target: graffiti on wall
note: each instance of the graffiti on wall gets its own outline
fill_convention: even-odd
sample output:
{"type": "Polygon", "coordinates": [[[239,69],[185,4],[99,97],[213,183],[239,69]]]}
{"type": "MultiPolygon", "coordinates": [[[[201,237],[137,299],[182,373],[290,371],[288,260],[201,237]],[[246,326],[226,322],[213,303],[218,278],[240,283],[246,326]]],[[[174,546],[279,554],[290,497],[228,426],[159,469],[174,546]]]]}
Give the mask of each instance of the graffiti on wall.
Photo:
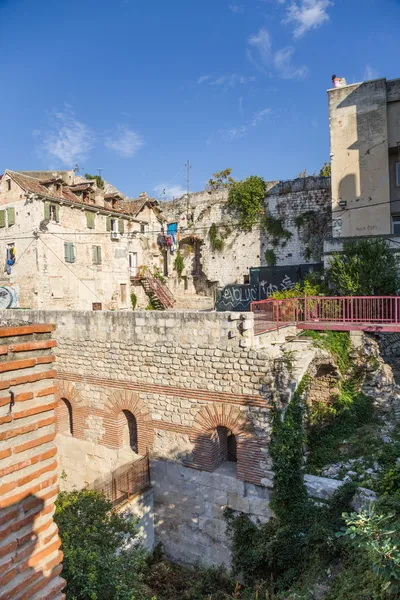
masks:
{"type": "Polygon", "coordinates": [[[7,286],[0,286],[0,309],[19,308],[19,291],[16,287],[12,288],[7,286]]]}
{"type": "Polygon", "coordinates": [[[217,311],[250,311],[250,302],[269,298],[275,291],[284,291],[292,289],[298,282],[302,281],[307,273],[312,270],[322,270],[322,265],[305,265],[282,267],[262,267],[255,269],[250,269],[250,284],[236,285],[228,285],[217,293],[216,308],[217,311]]]}

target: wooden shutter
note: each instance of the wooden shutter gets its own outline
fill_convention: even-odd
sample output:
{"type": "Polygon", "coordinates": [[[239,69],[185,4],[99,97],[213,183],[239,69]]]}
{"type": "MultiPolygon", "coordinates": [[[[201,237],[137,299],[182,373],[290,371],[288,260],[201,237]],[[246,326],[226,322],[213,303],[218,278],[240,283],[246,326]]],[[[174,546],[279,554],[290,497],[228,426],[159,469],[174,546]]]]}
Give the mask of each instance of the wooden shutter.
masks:
{"type": "Polygon", "coordinates": [[[110,232],[111,230],[111,216],[107,216],[106,221],[106,230],[110,232]]]}
{"type": "Polygon", "coordinates": [[[93,264],[97,264],[97,246],[92,246],[92,260],[93,264]]]}
{"type": "Polygon", "coordinates": [[[15,224],[15,208],[13,207],[9,207],[11,208],[7,208],[7,218],[8,226],[11,226],[15,224]]]}
{"type": "Polygon", "coordinates": [[[5,227],[5,210],[0,210],[0,228],[5,227]]]}
{"type": "Polygon", "coordinates": [[[118,222],[118,230],[120,234],[123,234],[124,232],[124,221],[123,219],[119,219],[118,222]]]}
{"type": "Polygon", "coordinates": [[[50,220],[50,204],[49,202],[45,202],[44,205],[44,219],[46,220],[50,220]]]}
{"type": "Polygon", "coordinates": [[[71,259],[70,261],[71,263],[75,262],[75,249],[73,244],[71,242],[70,247],[70,255],[71,259]]]}
{"type": "Polygon", "coordinates": [[[97,257],[98,263],[96,264],[101,264],[102,262],[101,246],[97,246],[97,257]]]}
{"type": "Polygon", "coordinates": [[[57,203],[56,208],[56,222],[59,222],[60,220],[60,207],[57,203]]]}
{"type": "Polygon", "coordinates": [[[69,245],[68,243],[64,243],[64,256],[65,262],[69,262],[69,245]]]}
{"type": "Polygon", "coordinates": [[[74,245],[71,243],[65,243],[64,246],[64,251],[65,261],[71,263],[75,262],[75,254],[74,245]]]}
{"type": "Polygon", "coordinates": [[[93,229],[95,226],[95,216],[93,212],[87,211],[86,212],[87,227],[93,229]]]}

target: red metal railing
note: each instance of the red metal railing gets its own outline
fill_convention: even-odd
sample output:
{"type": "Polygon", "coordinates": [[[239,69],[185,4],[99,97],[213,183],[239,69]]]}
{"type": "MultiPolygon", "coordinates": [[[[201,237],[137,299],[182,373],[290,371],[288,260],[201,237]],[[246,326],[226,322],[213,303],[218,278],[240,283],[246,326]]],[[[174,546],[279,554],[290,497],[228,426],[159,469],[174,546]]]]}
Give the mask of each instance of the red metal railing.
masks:
{"type": "Polygon", "coordinates": [[[255,333],[258,334],[288,325],[295,325],[301,329],[321,329],[387,331],[400,331],[400,296],[354,296],[332,297],[311,296],[313,297],[293,298],[281,300],[269,299],[251,303],[251,309],[255,317],[255,333]]]}
{"type": "Polygon", "coordinates": [[[128,500],[132,497],[144,491],[150,487],[150,479],[149,456],[147,455],[135,461],[125,468],[122,467],[111,474],[110,479],[106,479],[93,485],[93,489],[103,493],[108,500],[110,500],[115,507],[128,500]]]}

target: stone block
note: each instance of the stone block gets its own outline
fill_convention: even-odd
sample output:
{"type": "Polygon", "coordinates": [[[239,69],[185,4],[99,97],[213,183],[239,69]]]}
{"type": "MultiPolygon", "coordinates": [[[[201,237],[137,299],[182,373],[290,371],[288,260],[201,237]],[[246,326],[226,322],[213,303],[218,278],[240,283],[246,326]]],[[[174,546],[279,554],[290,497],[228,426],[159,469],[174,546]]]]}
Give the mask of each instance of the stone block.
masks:
{"type": "Polygon", "coordinates": [[[228,502],[227,506],[233,510],[243,512],[247,514],[250,512],[250,506],[249,499],[247,498],[232,492],[228,492],[228,502]]]}
{"type": "Polygon", "coordinates": [[[202,515],[199,519],[199,527],[200,531],[211,537],[212,539],[217,540],[224,540],[226,537],[226,532],[227,526],[226,521],[222,518],[223,519],[210,518],[202,515]]]}

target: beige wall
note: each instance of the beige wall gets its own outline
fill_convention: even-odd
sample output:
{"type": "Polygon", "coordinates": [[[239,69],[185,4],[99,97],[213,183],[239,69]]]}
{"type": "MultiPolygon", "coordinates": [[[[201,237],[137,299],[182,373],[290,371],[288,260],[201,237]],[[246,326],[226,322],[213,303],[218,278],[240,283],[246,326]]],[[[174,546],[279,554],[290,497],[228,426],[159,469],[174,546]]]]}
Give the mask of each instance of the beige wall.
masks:
{"type": "Polygon", "coordinates": [[[352,85],[328,91],[330,124],[332,175],[332,186],[333,236],[350,236],[387,234],[391,232],[389,171],[388,156],[386,79],[352,85]],[[339,200],[348,202],[345,209],[339,207],[339,200]]]}
{"type": "MultiPolygon", "coordinates": [[[[136,252],[138,264],[155,264],[160,262],[156,241],[156,218],[151,209],[145,209],[140,218],[155,219],[146,229],[154,231],[154,239],[140,233],[140,223],[124,218],[125,232],[117,239],[112,239],[106,225],[107,214],[98,212],[95,216],[95,228],[90,230],[87,226],[85,210],[79,206],[61,205],[59,209],[59,222],[47,223],[47,230],[41,231],[40,224],[44,219],[44,202],[38,199],[28,200],[24,191],[13,182],[9,192],[4,178],[0,183],[0,209],[15,206],[15,226],[0,228],[0,248],[4,258],[3,270],[0,265],[0,285],[9,285],[20,290],[20,306],[30,308],[92,310],[92,303],[101,302],[104,308],[130,310],[130,287],[129,252],[136,252]],[[5,271],[6,246],[14,241],[16,250],[16,262],[9,276],[5,271]],[[75,263],[67,263],[64,257],[64,242],[75,244],[75,263]],[[98,265],[93,264],[92,246],[101,246],[102,264],[98,265]],[[126,285],[126,298],[124,302],[121,296],[121,285],[126,285]],[[36,239],[33,231],[38,231],[36,239]]],[[[140,288],[134,288],[142,304],[147,304],[140,288]]]]}

